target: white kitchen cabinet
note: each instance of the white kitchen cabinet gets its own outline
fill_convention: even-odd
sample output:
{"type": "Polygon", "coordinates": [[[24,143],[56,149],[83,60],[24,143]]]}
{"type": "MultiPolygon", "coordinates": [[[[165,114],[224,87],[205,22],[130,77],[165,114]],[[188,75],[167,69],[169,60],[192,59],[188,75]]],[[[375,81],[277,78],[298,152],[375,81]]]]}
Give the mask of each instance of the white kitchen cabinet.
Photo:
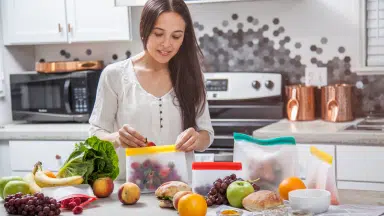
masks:
{"type": "Polygon", "coordinates": [[[11,173],[10,157],[9,150],[9,145],[8,140],[0,140],[0,177],[5,176],[9,176],[11,173]]]}
{"type": "Polygon", "coordinates": [[[335,154],[335,146],[333,145],[312,144],[311,144],[297,144],[298,153],[299,167],[300,172],[299,173],[299,177],[305,180],[306,176],[308,163],[311,156],[310,149],[311,146],[314,146],[320,150],[321,150],[331,155],[334,159],[333,170],[334,174],[336,174],[335,154]]]}
{"type": "Polygon", "coordinates": [[[115,41],[130,40],[131,36],[130,29],[130,9],[126,7],[114,7],[114,0],[93,1],[91,0],[36,0],[32,1],[26,0],[2,0],[3,17],[4,25],[4,45],[32,44],[46,44],[61,43],[84,42],[107,41],[115,41]]]}
{"type": "Polygon", "coordinates": [[[31,141],[22,141],[24,140],[12,141],[12,139],[9,143],[11,165],[12,173],[21,172],[21,173],[31,171],[34,165],[39,161],[41,161],[44,170],[49,170],[57,172],[67,159],[74,149],[75,144],[81,141],[39,141],[35,140],[31,141]]]}
{"type": "Polygon", "coordinates": [[[336,147],[337,157],[337,177],[339,181],[349,181],[373,183],[384,183],[384,172],[382,171],[382,167],[384,163],[384,147],[374,146],[353,146],[339,145],[336,147]]]}
{"type": "Polygon", "coordinates": [[[122,40],[126,40],[130,39],[130,29],[128,12],[129,8],[118,7],[114,7],[114,0],[66,0],[67,6],[68,40],[74,42],[100,41],[107,40],[117,41],[122,40]]]}
{"type": "Polygon", "coordinates": [[[67,42],[66,16],[65,5],[65,1],[63,0],[2,0],[3,27],[4,44],[28,44],[51,43],[67,42]]]}

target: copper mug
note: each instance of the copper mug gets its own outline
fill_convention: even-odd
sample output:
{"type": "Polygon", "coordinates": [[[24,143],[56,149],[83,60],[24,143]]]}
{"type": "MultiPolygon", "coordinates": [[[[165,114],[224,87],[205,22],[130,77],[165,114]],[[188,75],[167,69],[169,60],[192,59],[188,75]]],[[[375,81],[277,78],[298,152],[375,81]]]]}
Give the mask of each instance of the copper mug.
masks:
{"type": "Polygon", "coordinates": [[[321,115],[323,120],[333,122],[341,122],[350,121],[354,120],[353,109],[353,86],[348,84],[338,84],[334,85],[323,86],[321,89],[321,115]]]}
{"type": "Polygon", "coordinates": [[[315,87],[313,86],[295,85],[285,86],[285,91],[287,99],[286,110],[288,119],[292,121],[306,121],[315,119],[315,87]]]}

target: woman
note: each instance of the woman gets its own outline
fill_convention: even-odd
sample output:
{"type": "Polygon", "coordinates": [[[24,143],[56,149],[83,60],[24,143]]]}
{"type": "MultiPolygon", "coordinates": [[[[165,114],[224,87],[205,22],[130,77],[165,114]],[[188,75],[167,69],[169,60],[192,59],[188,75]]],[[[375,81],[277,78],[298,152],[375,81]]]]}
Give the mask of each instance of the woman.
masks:
{"type": "MultiPolygon", "coordinates": [[[[146,140],[151,141],[158,145],[164,145],[175,144],[178,150],[187,152],[187,161],[188,169],[191,175],[191,164],[194,159],[193,151],[203,151],[212,143],[214,134],[212,127],[206,99],[205,89],[201,65],[202,54],[197,43],[189,10],[183,0],[148,0],[142,11],[140,26],[140,34],[144,48],[143,52],[123,61],[108,65],[101,74],[94,109],[89,121],[91,125],[90,135],[113,142],[116,148],[134,148],[146,146],[146,140]]],[[[121,174],[118,179],[125,179],[125,156],[124,151],[120,149],[119,154],[121,174]]]]}

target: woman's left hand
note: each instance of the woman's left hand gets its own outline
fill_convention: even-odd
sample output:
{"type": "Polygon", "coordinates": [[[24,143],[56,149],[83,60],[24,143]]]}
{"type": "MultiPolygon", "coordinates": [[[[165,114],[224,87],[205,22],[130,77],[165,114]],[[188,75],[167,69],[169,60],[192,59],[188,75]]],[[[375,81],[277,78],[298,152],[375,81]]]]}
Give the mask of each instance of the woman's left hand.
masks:
{"type": "Polygon", "coordinates": [[[180,151],[188,152],[192,151],[196,149],[197,143],[199,139],[199,133],[193,128],[189,128],[183,132],[177,137],[176,144],[176,149],[180,151]]]}

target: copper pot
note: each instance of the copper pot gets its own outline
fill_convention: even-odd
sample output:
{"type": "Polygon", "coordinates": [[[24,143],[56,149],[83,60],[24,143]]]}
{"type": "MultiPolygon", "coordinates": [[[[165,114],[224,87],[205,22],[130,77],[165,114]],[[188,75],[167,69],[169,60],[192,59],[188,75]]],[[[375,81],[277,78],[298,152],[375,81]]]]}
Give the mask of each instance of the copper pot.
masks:
{"type": "Polygon", "coordinates": [[[352,101],[353,99],[353,86],[348,84],[338,84],[334,85],[323,86],[321,89],[321,113],[322,119],[326,121],[337,122],[351,121],[354,120],[352,101]]]}
{"type": "Polygon", "coordinates": [[[288,119],[292,121],[306,121],[315,119],[315,86],[294,85],[284,87],[287,99],[286,110],[288,119]]]}

